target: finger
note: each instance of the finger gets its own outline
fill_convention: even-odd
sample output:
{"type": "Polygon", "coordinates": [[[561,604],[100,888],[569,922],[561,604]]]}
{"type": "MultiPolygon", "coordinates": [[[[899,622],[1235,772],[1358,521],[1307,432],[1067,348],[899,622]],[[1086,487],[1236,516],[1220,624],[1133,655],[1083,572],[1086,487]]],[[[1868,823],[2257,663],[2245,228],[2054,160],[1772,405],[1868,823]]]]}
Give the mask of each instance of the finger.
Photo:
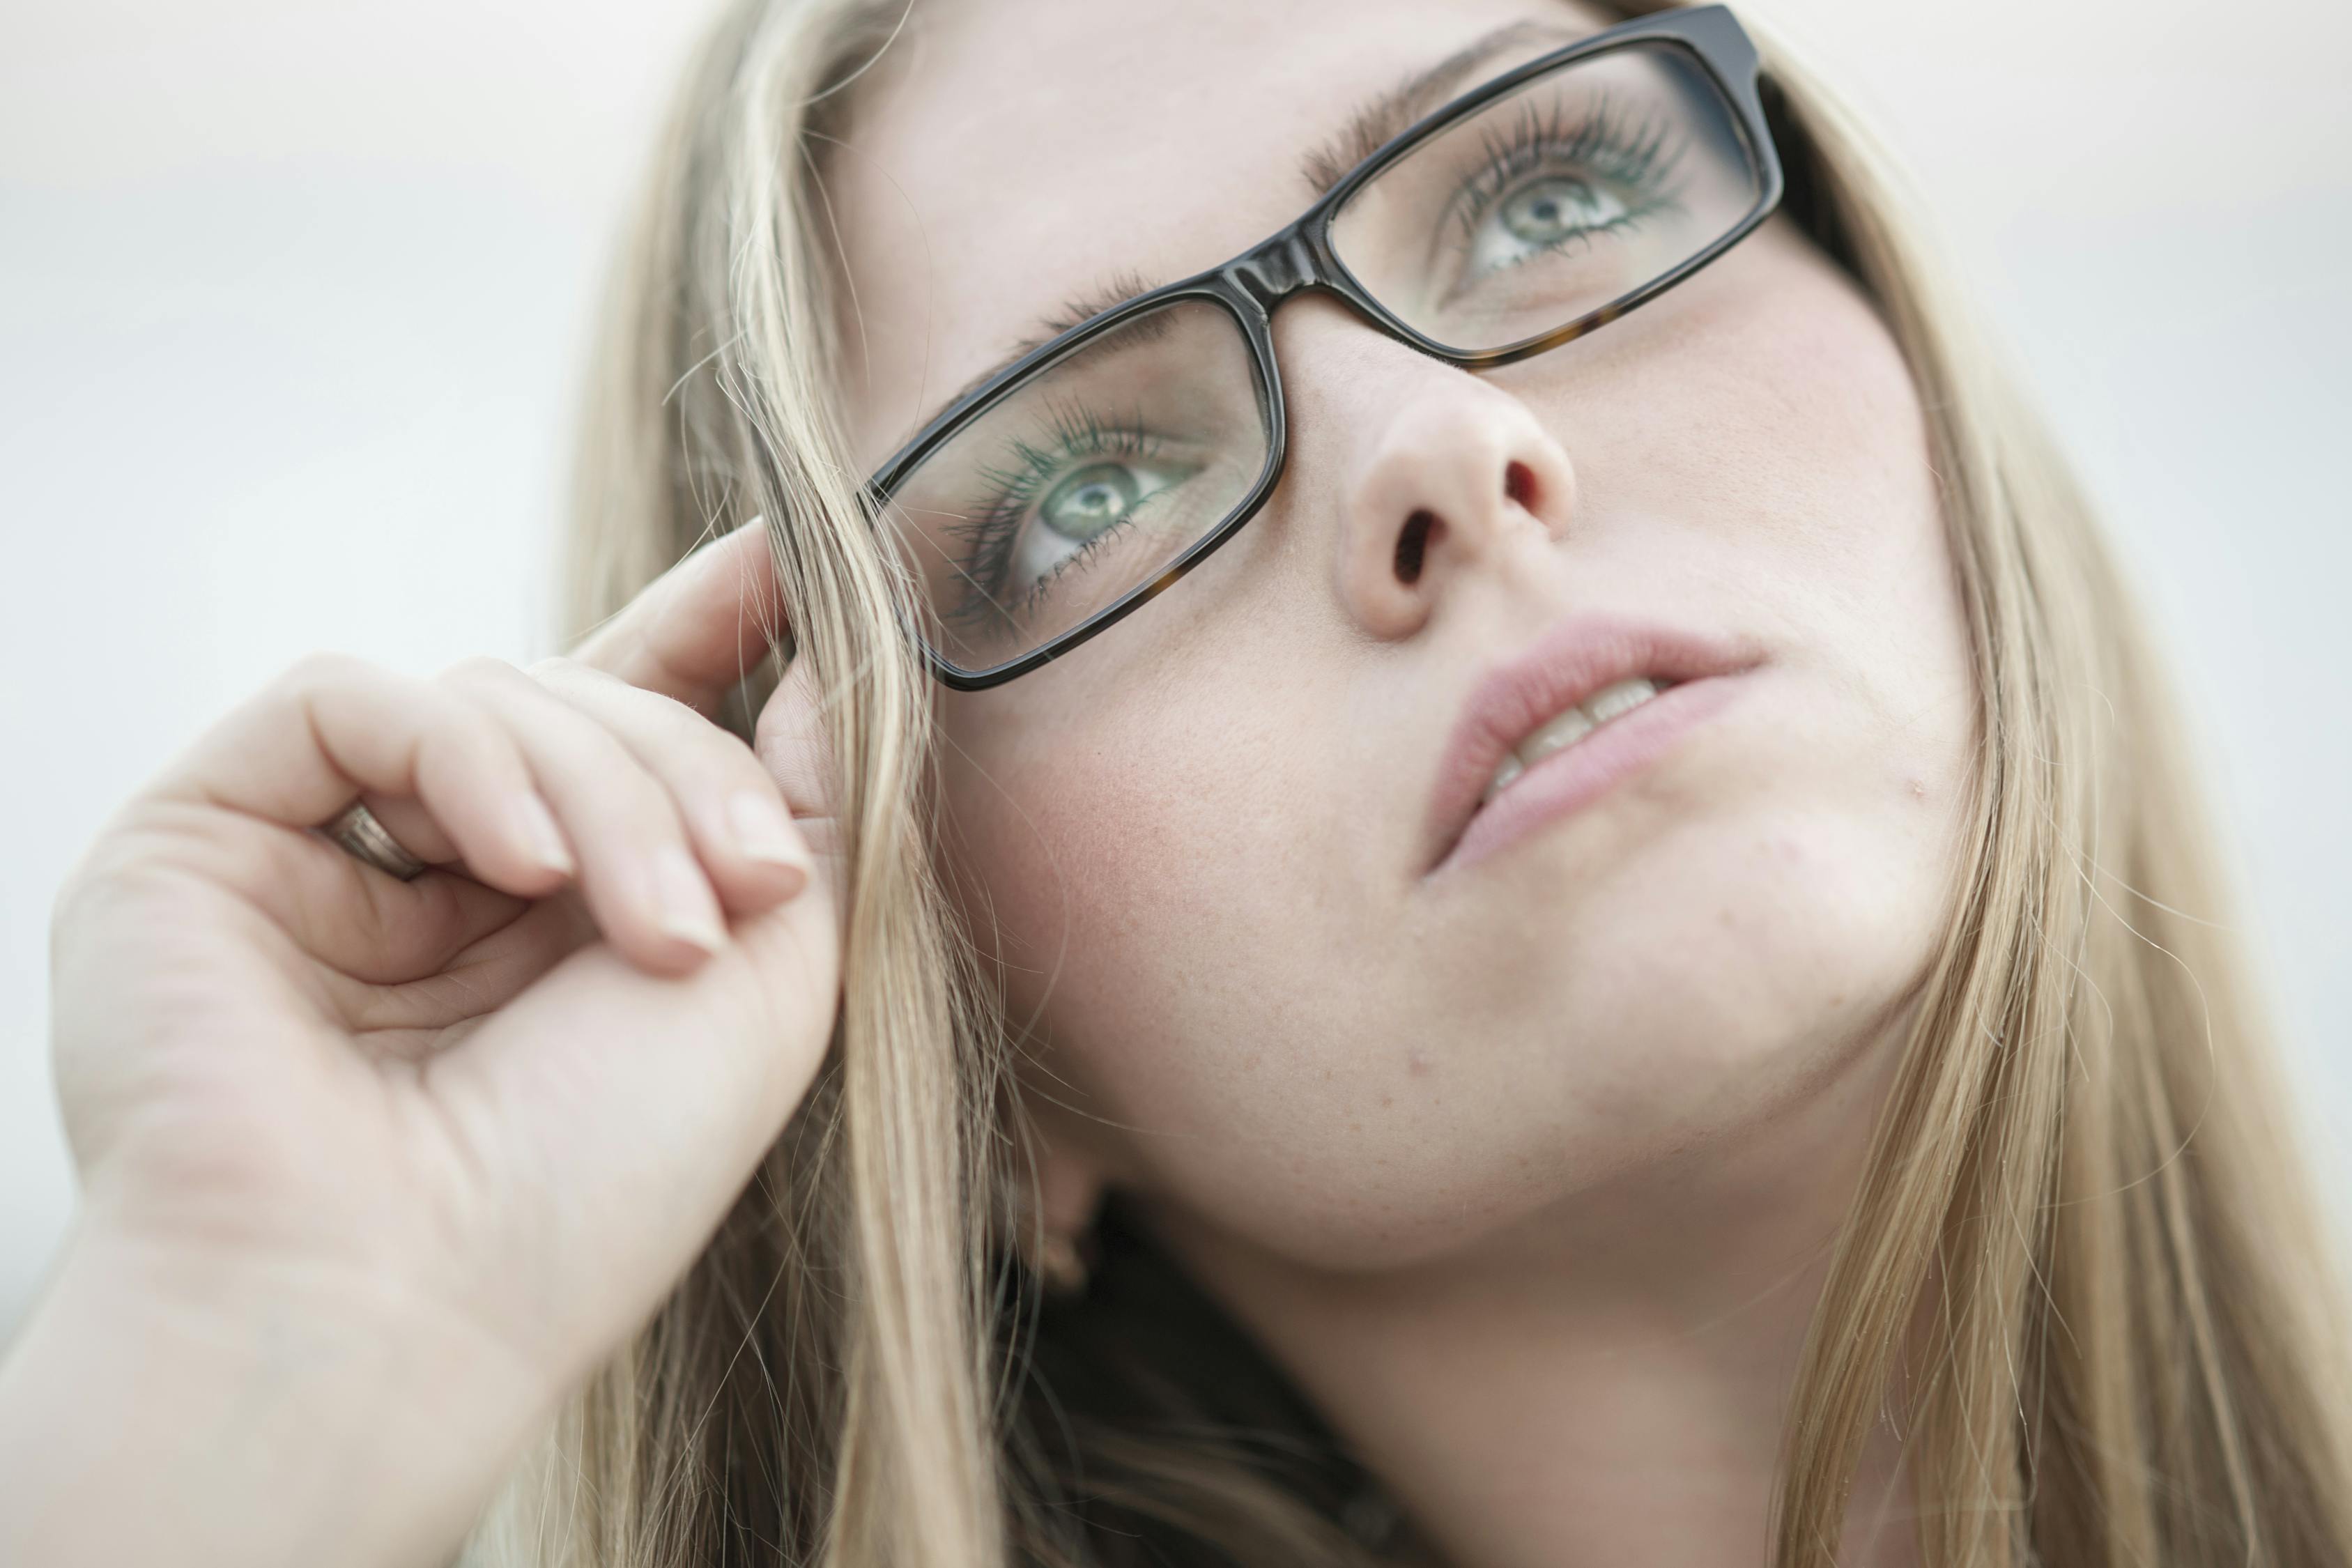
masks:
{"type": "Polygon", "coordinates": [[[429,866],[445,866],[463,862],[462,853],[421,802],[371,791],[362,795],[361,801],[394,840],[415,858],[429,866]]]}
{"type": "Polygon", "coordinates": [[[294,830],[321,824],[364,792],[417,800],[429,813],[478,880],[519,897],[543,897],[571,875],[572,858],[519,749],[485,710],[446,689],[337,656],[308,658],[207,732],[139,798],[143,803],[192,803],[234,810],[294,830]]]}
{"type": "Polygon", "coordinates": [[[698,548],[647,587],[574,651],[574,660],[707,712],[750,674],[782,633],[782,619],[770,539],[763,520],[757,519],[698,548]]]}
{"type": "MultiPolygon", "coordinates": [[[[598,938],[596,923],[577,894],[568,893],[521,907],[520,916],[473,934],[475,939],[438,954],[433,967],[400,976],[397,984],[359,984],[337,978],[330,987],[345,1026],[369,1048],[413,1058],[450,1049],[455,1043],[446,1032],[487,1016],[509,1002],[563,959],[598,938]]],[[[463,878],[436,879],[442,885],[494,897],[463,878]]]]}
{"type": "MultiPolygon", "coordinates": [[[[296,831],[244,813],[202,812],[177,804],[152,806],[126,820],[136,851],[152,859],[161,848],[173,866],[233,890],[287,934],[330,975],[373,984],[397,984],[439,971],[457,954],[514,920],[531,903],[467,877],[427,877],[404,882],[372,868],[321,835],[296,831]]],[[[426,823],[423,809],[403,800],[426,823]]]]}
{"type": "Polygon", "coordinates": [[[437,1058],[428,1086],[448,1112],[433,1122],[462,1143],[457,1153],[564,1196],[568,1211],[597,1215],[595,1247],[562,1249],[532,1321],[513,1327],[568,1373],[594,1357],[628,1321],[639,1321],[704,1243],[808,1089],[826,1049],[840,992],[835,919],[829,901],[814,885],[810,893],[737,923],[735,942],[691,974],[667,980],[630,968],[603,943],[574,953],[478,1026],[462,1049],[437,1058]]]}
{"type": "Polygon", "coordinates": [[[812,856],[792,821],[777,785],[744,742],[682,704],[572,660],[551,658],[525,672],[550,691],[608,729],[668,792],[685,822],[698,857],[727,910],[737,915],[765,910],[798,893],[813,876],[812,856]]]}
{"type": "Polygon", "coordinates": [[[659,974],[684,974],[726,946],[728,938],[720,907],[671,795],[612,731],[502,660],[470,660],[442,678],[492,711],[518,746],[580,859],[579,885],[601,930],[631,961],[659,974]]]}
{"type": "Polygon", "coordinates": [[[808,660],[797,660],[761,722],[762,757],[811,837],[817,874],[801,896],[736,921],[731,946],[687,977],[666,981],[632,970],[600,947],[576,952],[481,1025],[465,1048],[436,1063],[431,1088],[450,1111],[436,1122],[456,1137],[497,1145],[465,1156],[523,1163],[534,1181],[603,1217],[593,1278],[549,1299],[582,1304],[582,1312],[548,1314],[530,1326],[563,1367],[583,1364],[611,1338],[613,1323],[636,1320],[693,1257],[801,1100],[826,1053],[840,1000],[839,924],[835,899],[837,799],[823,699],[808,660]],[[606,1315],[603,1326],[583,1315],[592,1302],[606,1315]]]}
{"type": "Polygon", "coordinates": [[[465,876],[428,877],[406,882],[379,874],[329,840],[314,835],[278,835],[269,853],[247,863],[266,871],[251,878],[247,894],[283,928],[296,934],[310,955],[331,974],[368,987],[402,985],[441,972],[459,955],[512,923],[533,904],[465,876]]]}

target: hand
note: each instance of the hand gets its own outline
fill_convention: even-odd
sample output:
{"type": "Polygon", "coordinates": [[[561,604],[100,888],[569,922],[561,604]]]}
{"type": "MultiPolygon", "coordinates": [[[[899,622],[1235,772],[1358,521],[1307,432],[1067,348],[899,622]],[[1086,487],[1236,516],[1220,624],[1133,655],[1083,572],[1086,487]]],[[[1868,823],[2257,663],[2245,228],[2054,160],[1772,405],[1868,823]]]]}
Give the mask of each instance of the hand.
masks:
{"type": "MultiPolygon", "coordinates": [[[[90,1494],[74,1508],[0,1479],[0,1517],[47,1501],[48,1561],[125,1496],[190,1493],[189,1506],[270,1516],[257,1536],[156,1521],[173,1562],[205,1561],[204,1540],[235,1561],[352,1561],[355,1516],[410,1543],[372,1541],[361,1561],[428,1561],[451,1548],[521,1439],[570,1384],[642,1322],[704,1243],[808,1087],[829,1040],[839,985],[829,766],[804,667],[794,668],[761,728],[803,738],[781,785],[747,747],[701,716],[765,651],[775,612],[766,540],[756,524],[705,548],[645,593],[575,658],[522,670],[485,660],[425,682],[334,658],[307,661],[212,731],[110,825],[59,901],[54,935],[55,1050],[60,1100],[86,1196],[58,1284],[0,1379],[0,1446],[10,1434],[8,1404],[43,1379],[27,1349],[69,1297],[74,1319],[172,1336],[171,1364],[217,1352],[235,1373],[187,1383],[233,1405],[283,1396],[323,1430],[268,1431],[272,1414],[238,1408],[84,1405],[108,1453],[124,1445],[123,1423],[230,1444],[251,1415],[256,1446],[292,1439],[269,1496],[219,1496],[218,1478],[53,1476],[90,1494]],[[310,831],[358,796],[431,871],[403,884],[310,831]],[[327,1489],[373,1489],[370,1498],[299,1497],[287,1468],[327,1489]],[[331,1415],[325,1390],[373,1406],[331,1415]]],[[[65,1464],[0,1449],[0,1477],[22,1462],[65,1464]]]]}

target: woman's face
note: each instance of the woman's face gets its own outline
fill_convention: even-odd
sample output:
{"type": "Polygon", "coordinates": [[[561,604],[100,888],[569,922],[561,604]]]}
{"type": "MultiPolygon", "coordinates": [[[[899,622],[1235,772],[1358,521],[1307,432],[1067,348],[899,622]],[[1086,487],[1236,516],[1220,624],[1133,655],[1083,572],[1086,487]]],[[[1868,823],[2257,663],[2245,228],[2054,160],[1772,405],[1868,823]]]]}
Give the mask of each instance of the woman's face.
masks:
{"type": "MultiPolygon", "coordinates": [[[[1471,374],[1419,355],[1318,294],[1285,304],[1273,331],[1292,417],[1286,472],[1265,510],[1171,590],[1071,655],[994,690],[939,696],[946,742],[945,854],[999,962],[1015,1022],[1033,1021],[1055,1156],[1298,1261],[1360,1268],[1426,1258],[1642,1166],[1739,1137],[1834,1083],[1913,994],[1938,931],[1975,725],[1965,640],[1914,387],[1888,335],[1855,288],[1786,218],[1776,218],[1695,278],[1590,337],[1499,371],[1471,374]],[[1713,638],[1736,657],[1700,721],[1572,810],[1502,815],[1455,843],[1459,816],[1433,808],[1465,705],[1498,668],[1605,619],[1713,638]],[[1426,513],[1417,572],[1397,549],[1413,514],[1426,513]]],[[[870,468],[1038,320],[1108,282],[1119,293],[1213,266],[1290,220],[1315,195],[1301,163],[1381,91],[1511,22],[1590,31],[1610,19],[1548,0],[932,0],[872,74],[830,184],[858,314],[848,353],[853,427],[870,468]]]]}

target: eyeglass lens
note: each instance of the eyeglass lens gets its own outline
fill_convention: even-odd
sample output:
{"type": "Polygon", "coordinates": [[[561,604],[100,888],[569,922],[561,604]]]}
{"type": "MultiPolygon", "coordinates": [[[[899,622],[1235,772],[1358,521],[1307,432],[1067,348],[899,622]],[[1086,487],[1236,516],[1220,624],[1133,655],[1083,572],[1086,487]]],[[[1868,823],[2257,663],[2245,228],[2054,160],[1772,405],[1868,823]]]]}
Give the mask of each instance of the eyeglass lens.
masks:
{"type": "MultiPolygon", "coordinates": [[[[1028,377],[932,452],[895,488],[887,530],[922,591],[929,645],[958,668],[979,674],[1022,658],[1146,586],[1233,514],[1258,484],[1271,458],[1267,394],[1240,324],[1221,304],[1182,298],[1094,338],[1028,377]]],[[[1706,69],[1676,45],[1652,42],[1583,58],[1531,80],[1419,145],[1359,189],[1334,216],[1331,250],[1377,304],[1414,332],[1465,354],[1520,346],[1596,314],[1706,251],[1755,208],[1761,182],[1733,111],[1706,69]]]]}

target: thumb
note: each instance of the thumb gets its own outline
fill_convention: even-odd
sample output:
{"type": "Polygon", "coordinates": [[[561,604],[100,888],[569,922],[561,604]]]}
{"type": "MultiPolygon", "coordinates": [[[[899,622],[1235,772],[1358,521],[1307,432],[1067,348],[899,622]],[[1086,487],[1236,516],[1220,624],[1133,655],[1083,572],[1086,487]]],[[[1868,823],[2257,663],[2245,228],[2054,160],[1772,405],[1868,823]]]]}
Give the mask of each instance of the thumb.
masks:
{"type": "Polygon", "coordinates": [[[845,838],[841,821],[840,779],[827,714],[828,702],[810,658],[796,656],[758,720],[753,742],[758,757],[778,784],[793,817],[813,854],[829,893],[840,889],[845,838]]]}

